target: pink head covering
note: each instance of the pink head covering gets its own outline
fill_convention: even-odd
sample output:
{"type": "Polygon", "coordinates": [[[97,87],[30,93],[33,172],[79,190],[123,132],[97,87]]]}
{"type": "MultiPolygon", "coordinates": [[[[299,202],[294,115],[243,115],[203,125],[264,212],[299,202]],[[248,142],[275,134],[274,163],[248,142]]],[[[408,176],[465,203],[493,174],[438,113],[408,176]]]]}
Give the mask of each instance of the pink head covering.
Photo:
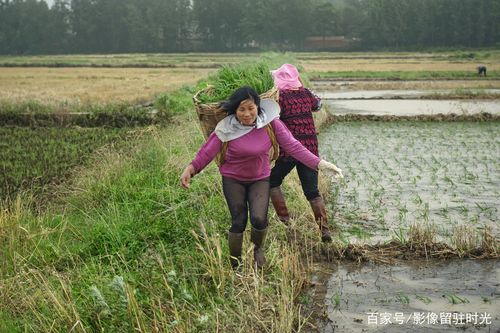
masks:
{"type": "Polygon", "coordinates": [[[289,89],[298,88],[302,86],[302,84],[299,79],[299,73],[296,67],[290,64],[284,64],[276,70],[271,71],[272,76],[275,84],[279,90],[284,90],[289,89]]]}

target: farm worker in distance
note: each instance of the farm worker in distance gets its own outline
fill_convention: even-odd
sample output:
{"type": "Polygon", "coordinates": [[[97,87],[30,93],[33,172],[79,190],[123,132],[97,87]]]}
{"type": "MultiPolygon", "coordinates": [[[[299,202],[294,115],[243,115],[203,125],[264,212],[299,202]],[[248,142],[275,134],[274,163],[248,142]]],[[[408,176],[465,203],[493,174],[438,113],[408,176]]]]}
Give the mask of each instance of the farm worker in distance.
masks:
{"type": "MultiPolygon", "coordinates": [[[[321,99],[302,85],[297,68],[290,64],[284,64],[272,73],[275,85],[279,91],[280,119],[287,127],[295,138],[313,154],[319,157],[317,134],[312,113],[321,109],[321,99]]],[[[328,224],[325,204],[318,190],[318,172],[296,159],[283,149],[271,172],[270,183],[271,188],[270,195],[272,203],[279,218],[283,223],[288,224],[289,215],[284,196],[280,187],[284,179],[295,167],[302,186],[303,192],[310,204],[321,233],[322,242],[331,242],[331,236],[328,224]]]]}
{"type": "Polygon", "coordinates": [[[480,76],[486,76],[486,73],[487,69],[485,65],[478,65],[477,68],[479,77],[480,76]]]}
{"type": "Polygon", "coordinates": [[[274,143],[265,125],[271,124],[267,128],[272,128],[273,136],[282,149],[308,167],[315,170],[319,168],[334,177],[342,172],[334,165],[309,152],[300,142],[295,139],[287,128],[279,119],[279,107],[277,103],[271,100],[261,100],[258,94],[250,87],[243,87],[238,89],[225,101],[221,103],[220,107],[227,112],[228,116],[219,122],[214,131],[200,149],[193,160],[184,170],[180,178],[181,186],[188,189],[191,178],[205,168],[225,146],[226,149],[223,160],[219,167],[222,178],[223,191],[231,215],[232,223],[228,235],[229,247],[232,267],[236,269],[240,265],[242,249],[243,233],[246,227],[249,211],[251,226],[251,240],[254,245],[254,259],[257,267],[262,268],[265,263],[265,258],[263,248],[268,226],[269,187],[270,165],[269,152],[274,143]]]}

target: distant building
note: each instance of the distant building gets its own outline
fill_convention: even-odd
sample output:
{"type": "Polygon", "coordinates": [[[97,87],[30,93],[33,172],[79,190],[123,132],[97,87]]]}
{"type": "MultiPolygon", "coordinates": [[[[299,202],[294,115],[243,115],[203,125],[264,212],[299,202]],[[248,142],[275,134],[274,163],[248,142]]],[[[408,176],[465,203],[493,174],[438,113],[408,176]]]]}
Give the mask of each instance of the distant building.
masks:
{"type": "Polygon", "coordinates": [[[322,51],[343,50],[351,48],[357,40],[355,39],[347,38],[344,36],[312,36],[306,38],[304,44],[305,50],[312,51],[322,51]]]}

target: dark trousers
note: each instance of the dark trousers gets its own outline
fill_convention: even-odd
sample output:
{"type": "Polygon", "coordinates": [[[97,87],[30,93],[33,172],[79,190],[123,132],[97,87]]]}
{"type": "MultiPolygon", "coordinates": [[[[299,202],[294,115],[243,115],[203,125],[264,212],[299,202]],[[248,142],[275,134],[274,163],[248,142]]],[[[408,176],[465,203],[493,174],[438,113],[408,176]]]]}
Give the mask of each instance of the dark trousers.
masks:
{"type": "Polygon", "coordinates": [[[294,167],[296,167],[303,191],[304,194],[309,201],[316,198],[320,196],[318,188],[318,172],[297,161],[285,161],[279,157],[271,171],[270,182],[270,187],[272,188],[277,187],[281,185],[285,177],[291,172],[294,167]]]}
{"type": "Polygon", "coordinates": [[[248,218],[248,214],[250,211],[250,221],[253,227],[258,230],[262,230],[266,228],[268,224],[267,218],[270,192],[269,181],[269,177],[262,180],[249,182],[239,181],[235,179],[222,176],[222,181],[224,194],[232,219],[232,225],[229,231],[233,233],[240,233],[244,231],[246,227],[248,218]]]}

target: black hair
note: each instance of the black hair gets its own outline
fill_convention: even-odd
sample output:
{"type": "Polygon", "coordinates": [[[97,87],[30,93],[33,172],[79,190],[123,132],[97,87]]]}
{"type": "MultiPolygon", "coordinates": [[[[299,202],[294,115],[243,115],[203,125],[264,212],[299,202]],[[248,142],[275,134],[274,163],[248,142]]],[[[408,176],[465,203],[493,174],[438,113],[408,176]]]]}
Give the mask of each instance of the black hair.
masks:
{"type": "Polygon", "coordinates": [[[236,113],[236,111],[241,102],[247,99],[251,99],[258,107],[258,114],[260,115],[262,111],[260,105],[260,98],[256,91],[252,88],[248,86],[244,86],[234,91],[230,97],[219,105],[220,108],[224,110],[230,115],[236,113]]]}

